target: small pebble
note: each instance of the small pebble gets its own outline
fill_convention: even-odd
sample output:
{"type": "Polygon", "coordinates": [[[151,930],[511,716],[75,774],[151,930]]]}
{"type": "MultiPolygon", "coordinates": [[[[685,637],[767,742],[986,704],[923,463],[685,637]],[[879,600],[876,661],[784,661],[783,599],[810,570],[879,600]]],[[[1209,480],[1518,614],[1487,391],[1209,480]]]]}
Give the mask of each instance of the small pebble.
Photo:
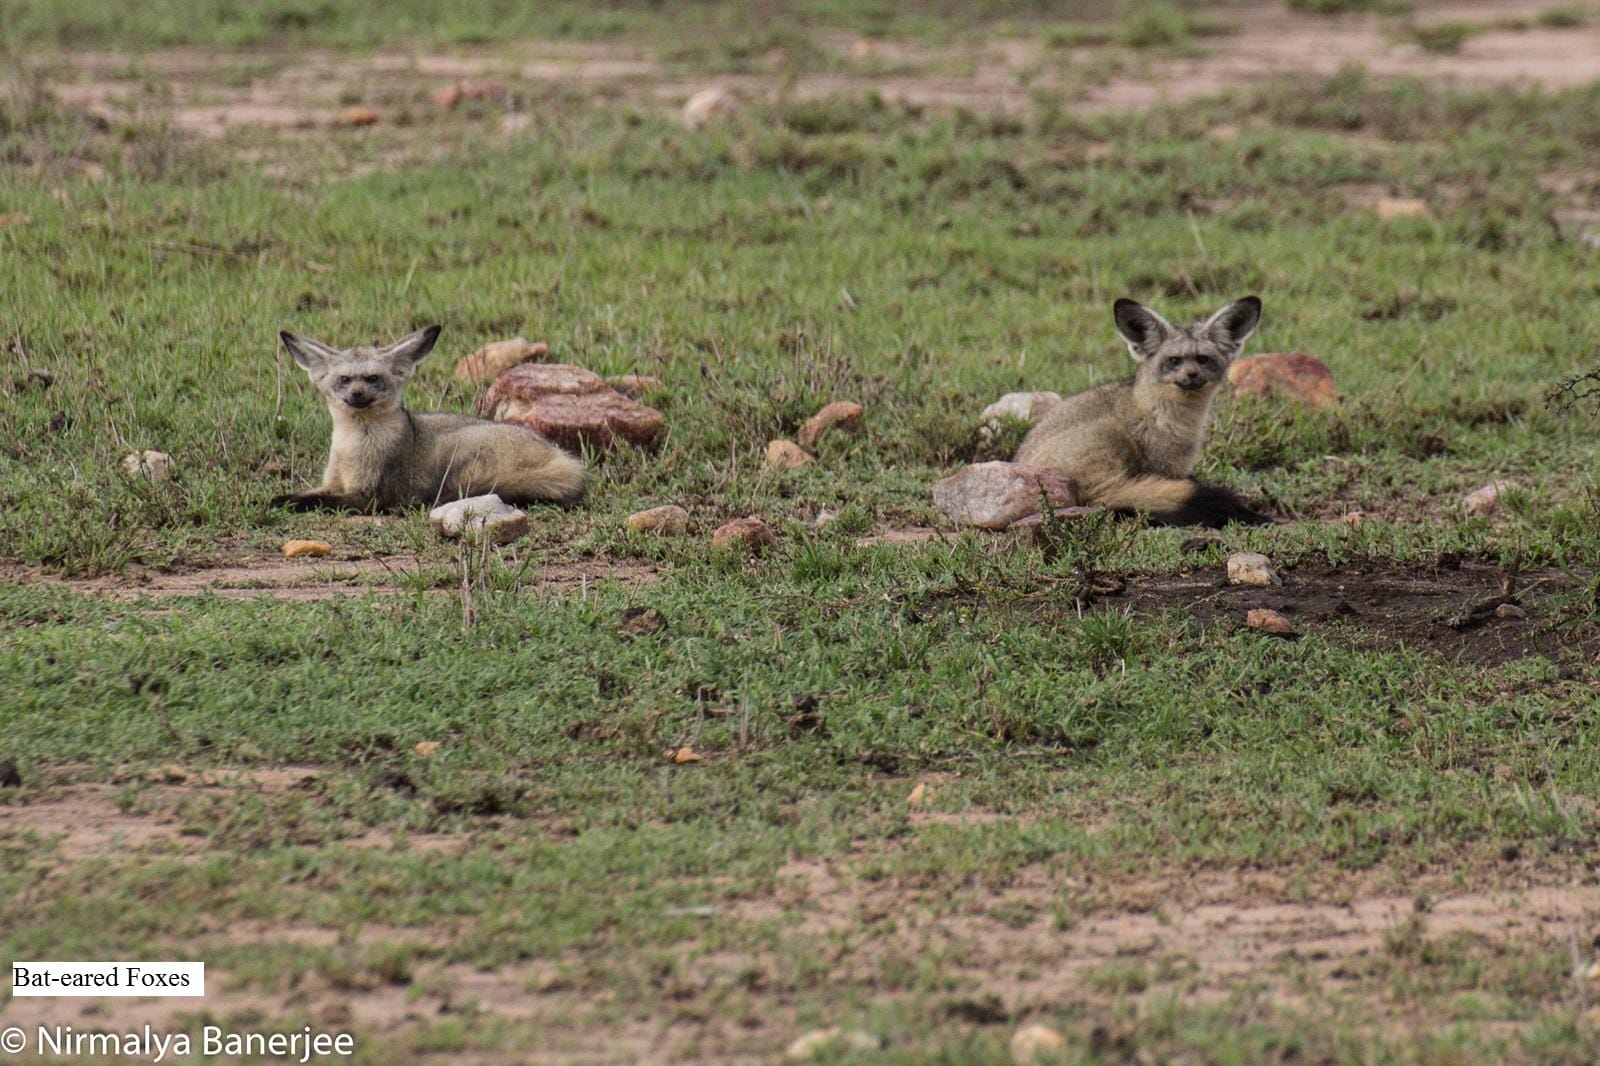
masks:
{"type": "Polygon", "coordinates": [[[1463,510],[1468,516],[1483,517],[1494,514],[1498,509],[1502,493],[1511,487],[1509,482],[1496,480],[1479,488],[1466,496],[1462,501],[1463,510]]]}
{"type": "Polygon", "coordinates": [[[791,470],[811,465],[814,461],[813,457],[795,443],[784,439],[770,441],[766,451],[765,464],[769,469],[782,470],[791,470]]]}
{"type": "Polygon", "coordinates": [[[1507,603],[1496,607],[1495,616],[1500,619],[1507,620],[1517,620],[1526,618],[1527,614],[1525,609],[1515,604],[1507,603]]]}
{"type": "Polygon", "coordinates": [[[141,452],[128,453],[123,459],[121,465],[123,471],[130,477],[142,477],[154,483],[164,483],[172,480],[173,466],[171,458],[167,453],[153,450],[145,450],[141,452]]]}
{"type": "Polygon", "coordinates": [[[829,1027],[808,1032],[791,1042],[786,1049],[785,1056],[788,1060],[799,1062],[809,1061],[823,1053],[839,1054],[854,1051],[874,1051],[882,1049],[882,1040],[875,1035],[858,1030],[846,1030],[836,1027],[829,1027]]]}
{"type": "Polygon", "coordinates": [[[1066,1038],[1053,1028],[1040,1024],[1032,1024],[1018,1030],[1011,1040],[1010,1048],[1013,1061],[1020,1066],[1026,1066],[1047,1061],[1063,1052],[1067,1046],[1066,1038]]]}
{"type": "Polygon", "coordinates": [[[749,517],[731,521],[715,530],[712,537],[713,546],[717,548],[741,548],[756,554],[776,541],[776,534],[758,517],[749,517]]]}
{"type": "Polygon", "coordinates": [[[864,414],[864,407],[858,403],[841,401],[827,404],[801,426],[796,435],[796,440],[802,448],[813,449],[823,434],[833,427],[852,428],[859,424],[864,414]]]}
{"type": "Polygon", "coordinates": [[[1288,619],[1278,611],[1264,608],[1248,610],[1245,623],[1250,627],[1276,636],[1291,637],[1296,635],[1296,631],[1288,619]]]}
{"type": "Polygon", "coordinates": [[[686,533],[690,515],[684,508],[674,505],[665,505],[634,513],[626,518],[626,526],[629,530],[637,532],[651,532],[664,536],[680,536],[686,533]]]}

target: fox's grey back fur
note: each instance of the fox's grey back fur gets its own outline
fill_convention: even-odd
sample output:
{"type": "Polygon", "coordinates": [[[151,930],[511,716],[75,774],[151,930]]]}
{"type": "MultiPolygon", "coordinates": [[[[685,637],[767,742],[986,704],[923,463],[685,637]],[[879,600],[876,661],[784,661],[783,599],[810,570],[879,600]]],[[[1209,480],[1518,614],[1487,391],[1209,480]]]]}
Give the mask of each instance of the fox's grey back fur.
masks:
{"type": "Polygon", "coordinates": [[[402,391],[416,364],[433,349],[441,327],[430,326],[386,346],[360,346],[340,351],[313,339],[282,332],[280,339],[323,396],[333,420],[332,444],[322,484],[315,489],[278,498],[272,502],[296,507],[393,510],[494,492],[512,504],[537,501],[574,502],[584,493],[583,462],[527,428],[450,413],[412,413],[403,406],[402,391]]]}
{"type": "Polygon", "coordinates": [[[1162,521],[1219,525],[1229,520],[1258,521],[1262,519],[1228,491],[1199,485],[1190,480],[1200,452],[1217,390],[1261,315],[1261,301],[1253,295],[1229,304],[1205,321],[1179,326],[1131,299],[1116,301],[1114,320],[1136,363],[1135,377],[1067,397],[1050,410],[1023,440],[1016,461],[1059,468],[1075,482],[1080,502],[1147,511],[1162,521]]]}

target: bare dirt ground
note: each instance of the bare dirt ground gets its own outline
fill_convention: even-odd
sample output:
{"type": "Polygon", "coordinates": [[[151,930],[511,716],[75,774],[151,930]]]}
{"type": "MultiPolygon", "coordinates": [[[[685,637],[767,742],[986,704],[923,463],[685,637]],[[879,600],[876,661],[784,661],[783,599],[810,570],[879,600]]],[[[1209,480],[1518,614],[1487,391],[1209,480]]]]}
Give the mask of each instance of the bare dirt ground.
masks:
{"type": "Polygon", "coordinates": [[[1266,608],[1282,612],[1300,631],[1369,645],[1398,643],[1471,662],[1492,665],[1537,654],[1558,662],[1571,655],[1586,663],[1600,662],[1600,633],[1591,625],[1569,625],[1550,606],[1550,594],[1570,585],[1571,577],[1554,571],[1514,575],[1490,564],[1449,560],[1432,567],[1355,558],[1332,565],[1319,559],[1284,568],[1282,586],[1259,587],[1228,584],[1223,567],[1205,567],[1187,575],[1133,578],[1122,596],[1103,600],[1104,605],[1142,611],[1183,609],[1206,625],[1243,618],[1250,609],[1266,608]],[[1504,605],[1518,610],[1496,613],[1504,605]]]}
{"type": "Polygon", "coordinates": [[[1138,55],[1111,74],[1091,66],[1097,53],[1085,48],[1050,49],[1036,37],[998,37],[939,48],[839,34],[822,34],[820,44],[835,53],[840,70],[794,70],[781,52],[767,56],[757,73],[702,73],[637,46],[535,42],[442,53],[384,52],[363,58],[318,51],[223,53],[175,50],[138,54],[83,52],[61,56],[51,81],[62,102],[109,115],[133,110],[168,115],[178,129],[213,136],[240,129],[311,130],[338,124],[352,102],[371,107],[378,124],[410,124],[434,110],[429,94],[464,81],[497,79],[514,104],[501,120],[509,131],[517,128],[516,94],[560,92],[605,102],[628,100],[644,106],[672,106],[712,83],[753,99],[800,99],[874,92],[890,102],[1021,114],[1033,107],[1039,91],[1063,93],[1069,106],[1086,112],[1139,108],[1191,98],[1288,74],[1328,74],[1355,62],[1380,75],[1406,75],[1470,85],[1535,85],[1562,89],[1600,80],[1600,36],[1589,31],[1531,26],[1548,0],[1486,0],[1480,3],[1419,3],[1413,16],[1418,24],[1459,21],[1493,25],[1449,53],[1431,53],[1397,39],[1393,21],[1374,15],[1328,17],[1295,13],[1266,0],[1229,9],[1220,18],[1235,32],[1207,39],[1201,55],[1138,55]]]}
{"type": "MultiPolygon", "coordinates": [[[[45,584],[115,599],[148,597],[157,600],[205,595],[234,599],[268,598],[291,601],[309,601],[376,593],[387,595],[419,589],[431,592],[454,591],[437,573],[429,573],[416,555],[392,555],[353,559],[301,557],[291,559],[265,552],[239,552],[212,566],[175,569],[140,569],[83,579],[64,578],[17,564],[0,563],[0,582],[45,584]]],[[[544,592],[563,594],[613,580],[627,586],[648,585],[658,577],[655,568],[641,561],[624,559],[589,559],[530,566],[525,583],[529,594],[544,592]]]]}
{"type": "MultiPolygon", "coordinates": [[[[864,879],[849,861],[792,860],[775,874],[773,891],[708,910],[704,921],[746,941],[732,930],[777,922],[790,942],[835,946],[834,982],[873,987],[885,955],[936,961],[945,974],[944,1012],[979,1025],[1015,1025],[1070,1008],[1105,1017],[1127,995],[1167,990],[1191,1004],[1221,1004],[1241,995],[1279,1008],[1316,1011],[1320,988],[1381,993],[1398,967],[1424,951],[1458,953],[1466,964],[1487,966],[1531,951],[1571,954],[1576,989],[1600,924],[1600,895],[1592,873],[1567,876],[1511,858],[1465,887],[1443,874],[1419,876],[1402,887],[1367,875],[1325,870],[1291,876],[1273,870],[1191,871],[1180,867],[1107,878],[1030,866],[997,891],[978,885],[955,895],[930,893],[901,879],[864,879]]],[[[787,963],[767,951],[711,950],[686,941],[667,979],[677,1008],[671,1025],[626,1021],[592,1027],[573,1023],[613,1006],[595,995],[576,960],[542,960],[485,971],[447,961],[450,929],[360,925],[337,930],[277,920],[194,929],[186,948],[215,958],[226,949],[267,943],[353,951],[395,943],[415,946],[420,960],[405,982],[386,983],[367,974],[331,977],[315,966],[266,986],[217,965],[207,966],[206,1019],[311,1016],[326,1027],[355,1025],[378,1037],[396,1037],[451,1013],[533,1024],[550,1037],[539,1061],[769,1061],[797,1030],[783,994],[767,997],[759,1018],[718,1009],[732,987],[782,989],[787,963]]],[[[244,792],[265,796],[318,789],[324,772],[311,766],[219,773],[173,766],[110,785],[79,779],[70,767],[58,769],[27,805],[0,805],[0,839],[39,841],[83,861],[137,857],[199,860],[206,852],[204,835],[183,812],[208,796],[244,792]]],[[[21,1000],[4,1005],[7,1025],[67,1024],[118,1030],[149,1024],[183,1025],[198,1009],[182,1000],[21,1000]]],[[[452,852],[473,844],[468,836],[419,834],[400,837],[354,835],[339,846],[452,852]]],[[[913,827],[962,818],[918,811],[913,827]]],[[[1388,1003],[1391,1024],[1406,1026],[1403,1004],[1388,1003]]],[[[862,841],[858,853],[869,860],[882,842],[862,841]]]]}

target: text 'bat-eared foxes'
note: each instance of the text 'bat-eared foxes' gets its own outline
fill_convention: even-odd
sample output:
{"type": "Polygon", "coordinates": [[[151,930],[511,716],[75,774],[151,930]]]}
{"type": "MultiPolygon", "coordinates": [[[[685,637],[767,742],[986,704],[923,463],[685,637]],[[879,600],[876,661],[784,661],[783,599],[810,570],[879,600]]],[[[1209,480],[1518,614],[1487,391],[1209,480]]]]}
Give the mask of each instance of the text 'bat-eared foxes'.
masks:
{"type": "Polygon", "coordinates": [[[1220,526],[1232,522],[1263,524],[1271,522],[1229,489],[1199,484],[1192,477],[1210,418],[1214,397],[1231,364],[1260,320],[1262,303],[1252,295],[1226,305],[1205,321],[1178,327],[1132,299],[1118,299],[1113,307],[1116,326],[1138,364],[1133,379],[1106,384],[1065,398],[1052,408],[1024,438],[1015,461],[1059,469],[1075,483],[1079,503],[1146,513],[1162,524],[1220,526]]]}
{"type": "Polygon", "coordinates": [[[281,341],[325,398],[333,423],[331,449],[322,482],[317,488],[274,498],[272,505],[302,510],[323,509],[384,511],[423,506],[494,492],[511,505],[541,501],[570,504],[583,497],[586,470],[582,461],[529,428],[452,413],[412,413],[403,406],[401,392],[416,363],[431,351],[441,330],[434,324],[386,346],[337,350],[315,340],[280,332],[281,341]]]}

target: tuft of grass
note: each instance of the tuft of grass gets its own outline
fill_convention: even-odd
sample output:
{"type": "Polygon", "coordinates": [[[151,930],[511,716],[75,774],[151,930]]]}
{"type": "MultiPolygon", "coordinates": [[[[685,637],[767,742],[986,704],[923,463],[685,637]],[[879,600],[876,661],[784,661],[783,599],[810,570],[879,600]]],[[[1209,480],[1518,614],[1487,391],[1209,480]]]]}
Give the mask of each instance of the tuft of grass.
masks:
{"type": "Polygon", "coordinates": [[[1577,28],[1587,25],[1591,17],[1591,13],[1583,7],[1573,6],[1558,6],[1542,10],[1534,20],[1536,25],[1547,28],[1577,28]]]}
{"type": "Polygon", "coordinates": [[[1402,39],[1415,44],[1428,52],[1446,54],[1457,52],[1471,38],[1485,31],[1488,27],[1483,23],[1460,21],[1408,25],[1401,33],[1402,39]]]}
{"type": "Polygon", "coordinates": [[[1124,18],[1116,38],[1125,45],[1137,49],[1185,49],[1193,46],[1196,38],[1224,34],[1232,31],[1227,25],[1195,14],[1181,6],[1168,0],[1143,0],[1124,18]]]}
{"type": "Polygon", "coordinates": [[[1324,14],[1368,13],[1397,14],[1409,11],[1411,6],[1408,0],[1285,0],[1290,10],[1324,14]]]}

